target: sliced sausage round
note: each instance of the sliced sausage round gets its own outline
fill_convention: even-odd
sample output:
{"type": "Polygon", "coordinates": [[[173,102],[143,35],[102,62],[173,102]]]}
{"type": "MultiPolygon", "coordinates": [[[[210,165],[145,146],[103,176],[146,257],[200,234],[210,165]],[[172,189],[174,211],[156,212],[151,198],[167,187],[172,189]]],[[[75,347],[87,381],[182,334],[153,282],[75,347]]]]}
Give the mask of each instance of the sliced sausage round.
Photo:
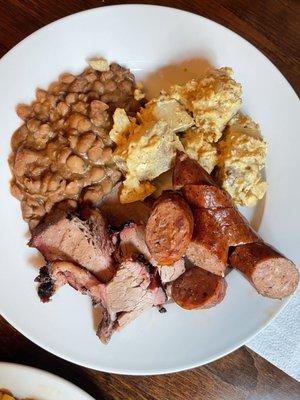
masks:
{"type": "Polygon", "coordinates": [[[227,286],[225,279],[215,275],[198,267],[193,267],[187,271],[173,282],[171,294],[175,302],[181,307],[188,310],[197,309],[204,309],[214,307],[224,299],[227,286]]]}
{"type": "Polygon", "coordinates": [[[152,258],[160,265],[170,265],[182,258],[191,240],[193,231],[193,215],[188,205],[180,195],[174,192],[164,192],[155,203],[146,227],[146,242],[152,258]]]}
{"type": "Polygon", "coordinates": [[[258,243],[254,243],[238,246],[231,255],[229,261],[231,265],[241,271],[260,294],[267,297],[280,299],[290,295],[296,290],[299,280],[299,273],[295,265],[276,250],[270,246],[262,242],[258,243]]]}
{"type": "Polygon", "coordinates": [[[216,186],[201,184],[203,185],[195,184],[189,184],[182,187],[182,192],[188,203],[192,206],[200,208],[214,209],[222,207],[232,207],[233,203],[231,197],[227,192],[220,188],[216,186]]]}
{"type": "Polygon", "coordinates": [[[173,171],[173,187],[176,191],[180,189],[186,185],[191,184],[199,184],[216,185],[211,177],[200,165],[197,161],[190,158],[183,152],[178,152],[175,161],[175,165],[173,171]]]}

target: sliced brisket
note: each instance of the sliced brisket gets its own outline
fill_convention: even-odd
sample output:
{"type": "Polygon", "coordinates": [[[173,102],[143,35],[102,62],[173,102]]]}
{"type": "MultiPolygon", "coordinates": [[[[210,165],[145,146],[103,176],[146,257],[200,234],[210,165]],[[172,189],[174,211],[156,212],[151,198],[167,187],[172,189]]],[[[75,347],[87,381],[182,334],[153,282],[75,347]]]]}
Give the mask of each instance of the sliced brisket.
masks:
{"type": "Polygon", "coordinates": [[[88,271],[70,262],[60,261],[49,263],[41,269],[36,281],[39,282],[38,289],[38,294],[43,302],[47,302],[57,289],[67,283],[82,293],[90,296],[94,305],[100,307],[102,312],[102,319],[97,330],[97,334],[103,343],[108,343],[111,337],[114,332],[121,329],[136,318],[143,312],[149,309],[153,306],[158,306],[164,304],[167,299],[164,291],[161,287],[153,274],[145,263],[141,261],[126,260],[121,262],[115,275],[109,283],[105,284],[102,283],[88,271]]]}
{"type": "Polygon", "coordinates": [[[103,267],[112,265],[112,252],[114,248],[113,241],[107,232],[104,220],[99,212],[95,210],[83,210],[80,216],[59,209],[56,214],[49,215],[46,219],[34,232],[30,244],[40,250],[48,261],[47,265],[40,270],[38,291],[42,301],[48,301],[58,288],[67,283],[82,293],[90,296],[94,304],[102,310],[102,319],[97,330],[97,334],[103,343],[108,343],[113,333],[119,330],[136,318],[144,311],[156,306],[164,304],[167,300],[158,271],[159,269],[151,264],[149,252],[145,243],[145,226],[132,223],[126,224],[119,236],[119,250],[115,253],[116,263],[116,273],[108,283],[99,282],[99,275],[103,281],[106,276],[102,273],[108,269],[103,267]],[[78,242],[81,252],[76,251],[78,242]]]}
{"type": "Polygon", "coordinates": [[[105,300],[105,304],[102,304],[103,310],[103,317],[97,331],[97,334],[103,343],[108,343],[114,331],[120,330],[126,325],[138,317],[143,312],[149,309],[153,306],[164,304],[166,301],[166,296],[162,288],[158,287],[151,288],[151,276],[149,270],[145,264],[139,261],[126,260],[122,262],[114,278],[106,285],[105,300]]]}
{"type": "Polygon", "coordinates": [[[60,260],[74,262],[82,266],[92,273],[103,282],[107,282],[111,279],[115,272],[112,254],[115,248],[111,235],[109,235],[105,221],[99,210],[91,209],[87,219],[80,218],[74,211],[70,211],[58,208],[54,208],[38,226],[33,231],[29,246],[37,248],[44,256],[47,261],[53,261],[60,260]]]}
{"type": "Polygon", "coordinates": [[[62,261],[54,261],[41,268],[38,277],[34,280],[39,283],[38,288],[38,295],[43,302],[49,301],[50,299],[60,287],[67,283],[75,289],[79,291],[83,294],[88,294],[97,305],[101,300],[100,291],[97,285],[102,285],[99,280],[88,271],[70,262],[62,261]]]}

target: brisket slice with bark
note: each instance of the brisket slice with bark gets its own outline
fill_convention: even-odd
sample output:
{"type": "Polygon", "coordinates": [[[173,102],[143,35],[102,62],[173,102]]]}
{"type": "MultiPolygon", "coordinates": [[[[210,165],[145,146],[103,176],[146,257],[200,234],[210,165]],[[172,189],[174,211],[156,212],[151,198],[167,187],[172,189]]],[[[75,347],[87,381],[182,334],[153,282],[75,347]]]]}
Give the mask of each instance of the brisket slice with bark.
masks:
{"type": "Polygon", "coordinates": [[[112,238],[108,231],[106,222],[99,210],[93,209],[86,209],[83,217],[72,211],[57,207],[53,209],[37,227],[33,231],[29,246],[37,248],[43,255],[48,262],[60,260],[73,262],[82,266],[92,273],[103,282],[107,282],[112,278],[115,272],[114,263],[112,254],[115,248],[112,238]]]}
{"type": "Polygon", "coordinates": [[[163,305],[166,301],[166,295],[156,278],[142,260],[127,260],[120,263],[119,267],[116,274],[110,282],[106,284],[102,283],[88,271],[70,262],[62,261],[55,261],[46,265],[40,269],[40,273],[36,280],[39,284],[38,287],[38,294],[43,302],[48,302],[57,289],[67,283],[82,293],[90,296],[94,305],[100,307],[102,312],[102,319],[97,330],[97,334],[103,343],[108,343],[111,337],[114,332],[121,329],[136,318],[143,312],[154,306],[163,305]]]}

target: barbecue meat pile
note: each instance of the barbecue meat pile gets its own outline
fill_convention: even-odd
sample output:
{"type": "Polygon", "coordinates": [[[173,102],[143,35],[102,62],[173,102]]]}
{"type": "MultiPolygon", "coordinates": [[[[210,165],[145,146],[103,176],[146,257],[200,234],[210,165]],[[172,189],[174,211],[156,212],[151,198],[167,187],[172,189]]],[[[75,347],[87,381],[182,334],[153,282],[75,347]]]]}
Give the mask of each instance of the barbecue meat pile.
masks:
{"type": "Polygon", "coordinates": [[[73,210],[59,206],[52,210],[34,230],[29,245],[38,249],[43,255],[46,261],[46,265],[40,269],[39,276],[35,279],[38,283],[38,293],[41,301],[48,302],[59,288],[67,284],[91,298],[94,306],[101,308],[102,318],[97,330],[97,334],[103,343],[108,343],[113,333],[120,330],[142,313],[154,306],[161,307],[167,300],[164,283],[174,279],[184,271],[184,261],[179,262],[173,267],[154,266],[145,242],[145,225],[132,222],[125,223],[118,229],[112,229],[99,209],[85,208],[78,210],[73,210]],[[166,274],[165,267],[170,270],[166,274]]]}

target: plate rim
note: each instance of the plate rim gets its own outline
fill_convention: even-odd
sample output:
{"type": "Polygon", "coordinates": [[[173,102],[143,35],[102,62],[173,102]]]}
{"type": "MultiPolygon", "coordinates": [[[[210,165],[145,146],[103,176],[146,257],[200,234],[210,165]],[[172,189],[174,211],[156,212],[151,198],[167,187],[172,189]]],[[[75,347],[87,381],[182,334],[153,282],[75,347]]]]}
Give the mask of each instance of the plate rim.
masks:
{"type": "MultiPolygon", "coordinates": [[[[124,369],[112,368],[104,368],[100,369],[95,363],[86,363],[79,360],[75,357],[72,358],[55,350],[50,346],[41,344],[39,339],[34,339],[31,335],[24,332],[22,328],[19,329],[18,324],[12,324],[1,311],[1,314],[9,324],[10,324],[25,337],[42,349],[62,359],[75,364],[79,366],[101,372],[123,375],[134,376],[148,376],[161,375],[186,371],[209,364],[230,354],[245,345],[263,330],[268,327],[273,320],[283,311],[295,294],[282,301],[282,303],[276,312],[270,317],[265,322],[259,329],[245,339],[243,339],[221,353],[207,358],[199,362],[191,362],[182,367],[163,369],[155,368],[154,372],[150,369],[141,371],[137,369],[133,369],[129,372],[124,369]]],[[[39,368],[31,367],[30,368],[38,369],[39,368]]]]}
{"type": "Polygon", "coordinates": [[[255,45],[233,30],[220,23],[199,14],[194,13],[190,11],[183,10],[179,8],[161,5],[149,4],[129,3],[131,4],[126,4],[104,5],[99,7],[95,7],[77,12],[71,14],[53,21],[40,28],[28,35],[10,49],[0,58],[0,62],[1,62],[21,45],[25,42],[30,39],[34,36],[42,31],[47,29],[53,25],[62,23],[67,20],[73,18],[82,14],[86,14],[91,13],[108,8],[135,8],[133,7],[142,8],[147,8],[166,9],[172,12],[182,13],[208,21],[213,24],[226,30],[248,44],[254,49],[259,52],[262,57],[264,58],[277,74],[281,75],[281,76],[298,99],[299,97],[295,90],[291,84],[285,76],[265,54],[257,47],[255,45]]]}
{"type": "Polygon", "coordinates": [[[86,396],[86,400],[95,400],[94,398],[85,391],[73,383],[62,377],[51,372],[35,367],[33,367],[29,365],[19,363],[0,361],[0,371],[3,366],[4,370],[5,368],[12,369],[13,373],[16,369],[30,372],[29,371],[34,374],[37,374],[41,376],[47,377],[49,378],[55,382],[59,382],[71,388],[79,394],[86,396]]]}
{"type": "MultiPolygon", "coordinates": [[[[245,337],[224,351],[198,362],[190,362],[176,368],[155,368],[155,370],[147,369],[131,369],[129,373],[125,368],[99,368],[95,363],[86,363],[79,360],[75,357],[71,357],[51,348],[53,347],[41,343],[38,338],[34,338],[29,334],[25,333],[22,328],[19,327],[18,323],[14,323],[1,309],[0,311],[5,320],[20,332],[24,336],[43,349],[69,362],[74,363],[80,366],[98,371],[123,375],[140,376],[159,375],[183,371],[202,366],[224,357],[246,344],[267,327],[284,309],[295,294],[295,293],[288,298],[284,299],[275,312],[253,333],[245,337]]],[[[141,4],[134,3],[130,4],[122,4],[94,7],[90,9],[77,12],[58,19],[40,28],[24,38],[2,56],[0,60],[0,64],[20,47],[39,33],[52,27],[63,23],[67,20],[70,20],[84,14],[90,14],[100,12],[108,8],[112,9],[123,8],[152,8],[168,10],[173,13],[184,14],[203,20],[208,21],[217,27],[225,30],[236,36],[239,40],[245,42],[259,53],[273,70],[284,82],[286,87],[290,89],[291,95],[298,96],[295,90],[287,79],[283,74],[262,51],[253,44],[236,32],[227,27],[222,24],[203,16],[192,12],[173,7],[150,4],[141,4]]],[[[21,364],[16,364],[21,366],[36,369],[52,375],[51,373],[32,367],[25,366],[21,364]]]]}

